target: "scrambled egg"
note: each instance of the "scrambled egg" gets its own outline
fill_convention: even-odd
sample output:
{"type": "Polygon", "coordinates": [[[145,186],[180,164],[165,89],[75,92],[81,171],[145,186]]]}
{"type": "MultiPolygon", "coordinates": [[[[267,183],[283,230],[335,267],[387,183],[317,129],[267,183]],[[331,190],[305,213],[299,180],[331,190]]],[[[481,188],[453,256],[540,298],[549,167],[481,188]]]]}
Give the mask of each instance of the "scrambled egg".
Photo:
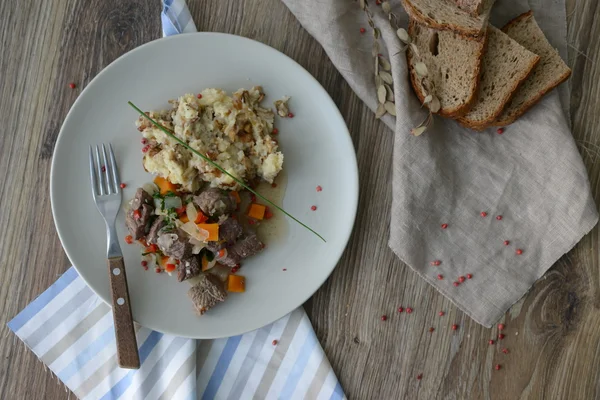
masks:
{"type": "MultiPolygon", "coordinates": [[[[221,89],[205,89],[200,96],[186,94],[175,100],[171,100],[172,110],[147,113],[150,117],[170,130],[181,140],[225,169],[228,173],[245,182],[261,179],[270,183],[282,169],[283,155],[278,149],[278,143],[270,136],[273,131],[274,114],[272,110],[260,107],[260,103],[264,97],[261,87],[254,87],[249,90],[239,89],[230,97],[221,89]]],[[[143,165],[148,172],[158,175],[176,184],[180,184],[184,190],[192,192],[197,190],[203,181],[209,182],[210,186],[231,190],[237,190],[241,187],[237,182],[171,138],[145,118],[140,116],[136,123],[137,128],[148,141],[144,149],[143,165]]]]}

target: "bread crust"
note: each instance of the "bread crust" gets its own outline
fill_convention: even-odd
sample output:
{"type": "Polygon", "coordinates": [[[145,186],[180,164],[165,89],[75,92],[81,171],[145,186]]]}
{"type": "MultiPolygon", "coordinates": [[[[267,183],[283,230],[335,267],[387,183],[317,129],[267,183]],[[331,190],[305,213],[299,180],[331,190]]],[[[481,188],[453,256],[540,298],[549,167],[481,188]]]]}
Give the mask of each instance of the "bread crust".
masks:
{"type": "MultiPolygon", "coordinates": [[[[511,116],[503,119],[497,119],[489,126],[505,126],[511,124],[524,114],[536,104],[549,92],[568,79],[572,73],[570,69],[558,77],[553,83],[537,93],[536,96],[523,104],[520,109],[511,116]]],[[[516,17],[507,23],[501,30],[506,33],[514,25],[526,19],[533,17],[533,11],[530,10],[516,17]]]]}
{"type": "MultiPolygon", "coordinates": [[[[410,18],[422,25],[439,30],[449,30],[459,34],[470,40],[481,40],[485,38],[486,34],[487,20],[482,24],[482,28],[478,30],[444,23],[439,23],[432,18],[421,13],[411,2],[411,0],[400,0],[403,6],[410,18]]],[[[474,15],[464,10],[460,9],[463,12],[472,17],[476,17],[480,15],[474,15]]]]}
{"type": "Polygon", "coordinates": [[[527,72],[522,78],[514,82],[513,86],[510,92],[506,94],[502,100],[503,106],[497,110],[494,114],[484,121],[478,122],[469,120],[463,116],[457,119],[460,124],[466,127],[476,130],[483,130],[491,126],[495,126],[494,123],[496,122],[497,118],[504,110],[504,109],[517,92],[519,88],[523,83],[531,74],[534,69],[540,61],[540,57],[536,55],[536,56],[529,65],[527,72]]]}
{"type": "MultiPolygon", "coordinates": [[[[476,101],[480,82],[480,75],[483,57],[486,51],[487,43],[487,34],[481,40],[483,40],[483,46],[478,58],[477,68],[473,77],[474,89],[469,98],[462,106],[448,109],[441,108],[437,114],[443,117],[452,118],[457,118],[467,113],[472,107],[476,101]]],[[[418,78],[412,62],[412,51],[409,47],[406,51],[407,63],[409,71],[409,76],[411,83],[411,85],[421,104],[422,104],[426,96],[421,90],[420,85],[417,85],[417,80],[418,78]]],[[[414,19],[409,20],[408,32],[411,37],[414,31],[414,28],[417,23],[414,19]]]]}

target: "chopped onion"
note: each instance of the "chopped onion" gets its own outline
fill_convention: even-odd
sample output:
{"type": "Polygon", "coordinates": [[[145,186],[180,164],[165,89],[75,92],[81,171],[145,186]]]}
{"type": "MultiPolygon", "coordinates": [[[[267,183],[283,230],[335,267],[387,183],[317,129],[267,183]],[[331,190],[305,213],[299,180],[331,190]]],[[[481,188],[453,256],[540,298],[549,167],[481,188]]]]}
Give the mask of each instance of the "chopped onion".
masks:
{"type": "Polygon", "coordinates": [[[158,192],[159,189],[158,189],[157,185],[151,182],[145,184],[141,187],[149,194],[152,195],[157,192],[158,192]]]}
{"type": "Polygon", "coordinates": [[[192,249],[192,254],[199,254],[203,247],[204,248],[206,245],[206,243],[202,241],[196,240],[195,238],[191,237],[189,239],[189,243],[192,244],[193,248],[192,249]]]}
{"type": "Polygon", "coordinates": [[[169,209],[173,208],[177,209],[182,207],[182,202],[180,197],[175,196],[171,196],[169,197],[165,197],[164,201],[165,205],[165,209],[169,209]]]}
{"type": "Polygon", "coordinates": [[[186,209],[186,213],[189,220],[189,221],[194,222],[195,222],[198,215],[198,213],[193,203],[191,202],[187,204],[186,209]]]}
{"type": "Polygon", "coordinates": [[[225,282],[230,274],[230,268],[227,267],[217,263],[216,265],[209,270],[209,272],[223,282],[225,282]]]}
{"type": "Polygon", "coordinates": [[[181,229],[188,234],[191,238],[195,239],[200,242],[206,242],[209,236],[208,231],[201,229],[192,221],[189,221],[181,226],[181,229]]]}
{"type": "Polygon", "coordinates": [[[155,209],[160,210],[162,209],[162,199],[156,198],[155,197],[154,202],[155,209]]]}

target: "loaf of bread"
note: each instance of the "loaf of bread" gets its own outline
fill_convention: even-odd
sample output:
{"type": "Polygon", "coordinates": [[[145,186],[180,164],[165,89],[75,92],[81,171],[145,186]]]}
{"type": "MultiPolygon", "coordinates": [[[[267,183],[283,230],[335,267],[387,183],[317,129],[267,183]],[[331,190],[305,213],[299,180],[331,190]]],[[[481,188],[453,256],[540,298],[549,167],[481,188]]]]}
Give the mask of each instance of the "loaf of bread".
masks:
{"type": "Polygon", "coordinates": [[[422,79],[415,70],[415,66],[418,62],[422,62],[426,65],[428,72],[427,79],[433,83],[436,97],[439,99],[441,107],[438,114],[442,116],[455,118],[467,113],[476,98],[482,60],[485,48],[485,37],[480,40],[469,40],[454,32],[446,30],[436,30],[419,24],[412,19],[409,23],[409,35],[419,51],[417,55],[410,47],[407,51],[407,59],[411,84],[422,104],[429,91],[423,85],[422,79]]]}
{"type": "Polygon", "coordinates": [[[506,34],[523,46],[540,57],[540,61],[518,90],[513,98],[497,119],[493,125],[502,126],[507,125],[513,122],[539,101],[544,95],[570,77],[571,71],[557,52],[548,41],[533,16],[532,10],[517,17],[507,24],[503,29],[506,34]]]}
{"type": "Polygon", "coordinates": [[[411,18],[420,24],[433,29],[442,30],[448,30],[463,36],[477,40],[482,39],[485,35],[490,12],[493,4],[495,0],[401,0],[404,8],[411,18]],[[466,11],[458,6],[459,2],[464,8],[476,10],[475,14],[470,11],[466,11]]]}
{"type": "Polygon", "coordinates": [[[493,124],[511,98],[517,92],[518,88],[529,75],[541,58],[528,50],[497,28],[489,25],[487,35],[487,50],[483,58],[482,68],[476,101],[468,113],[458,119],[461,124],[467,127],[478,130],[484,129],[493,124]]]}

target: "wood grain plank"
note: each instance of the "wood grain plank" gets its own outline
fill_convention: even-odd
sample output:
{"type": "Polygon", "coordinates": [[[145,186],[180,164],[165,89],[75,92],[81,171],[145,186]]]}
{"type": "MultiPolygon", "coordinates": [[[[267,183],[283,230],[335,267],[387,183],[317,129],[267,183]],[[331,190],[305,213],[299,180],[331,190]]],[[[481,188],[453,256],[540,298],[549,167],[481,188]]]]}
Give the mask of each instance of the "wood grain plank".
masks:
{"type": "MultiPolygon", "coordinates": [[[[357,98],[318,45],[279,0],[188,0],[198,30],[226,32],[249,37],[274,47],[298,61],[326,88],[346,119],[358,157],[361,187],[356,228],[340,263],[328,281],[305,306],[319,338],[350,399],[589,399],[600,398],[600,276],[598,272],[600,259],[597,227],[563,258],[506,314],[506,337],[497,347],[486,344],[498,331],[479,327],[402,263],[388,249],[392,135],[357,98]],[[398,306],[415,308],[411,314],[396,312],[398,306]],[[507,356],[500,351],[505,346],[511,351],[507,356]],[[459,324],[458,331],[451,331],[451,324],[459,324]],[[496,364],[503,365],[500,371],[493,370],[496,364]]],[[[0,72],[0,119],[5,131],[0,137],[0,169],[9,173],[0,175],[0,206],[0,225],[5,228],[0,245],[0,265],[4,274],[0,284],[0,398],[67,399],[70,394],[6,328],[6,322],[57,279],[69,264],[54,229],[48,195],[50,163],[55,141],[63,119],[82,88],[110,62],[126,51],[160,36],[160,2],[130,1],[85,2],[78,0],[0,2],[0,72]],[[71,80],[79,85],[75,91],[66,86],[71,80]]],[[[600,200],[600,79],[600,7],[596,0],[568,0],[569,65],[573,68],[571,109],[574,135],[586,164],[596,201],[600,200]]]]}

